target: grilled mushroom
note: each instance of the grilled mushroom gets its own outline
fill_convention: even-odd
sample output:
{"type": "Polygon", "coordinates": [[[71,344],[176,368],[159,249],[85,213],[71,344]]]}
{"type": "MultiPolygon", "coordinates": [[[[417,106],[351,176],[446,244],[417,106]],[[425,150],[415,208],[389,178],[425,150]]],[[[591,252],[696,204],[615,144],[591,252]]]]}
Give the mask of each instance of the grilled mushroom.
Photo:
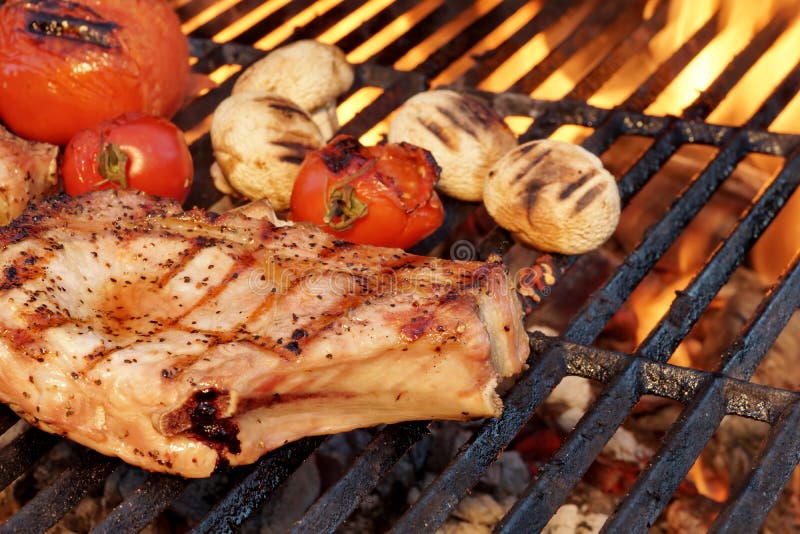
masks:
{"type": "Polygon", "coordinates": [[[620,212],[620,198],[615,178],[605,169],[598,157],[577,145],[548,139],[524,143],[504,156],[491,168],[484,190],[484,202],[488,212],[498,224],[512,233],[516,239],[542,250],[570,254],[583,253],[598,247],[612,235],[618,223],[620,212]]]}
{"type": "Polygon", "coordinates": [[[352,85],[354,78],[353,68],[346,60],[344,54],[339,48],[312,40],[301,40],[276,49],[244,71],[234,86],[232,94],[253,91],[266,91],[286,97],[308,112],[321,131],[325,140],[330,139],[339,127],[336,112],[336,99],[352,85]]]}
{"type": "Polygon", "coordinates": [[[210,132],[216,163],[211,170],[215,185],[224,193],[232,190],[251,199],[267,198],[278,212],[288,209],[294,180],[307,151],[318,149],[323,145],[322,134],[306,112],[290,101],[280,96],[264,92],[246,92],[233,95],[221,102],[213,116],[210,132]]]}
{"type": "Polygon", "coordinates": [[[408,142],[427,149],[431,152],[442,170],[437,188],[449,196],[466,201],[480,201],[483,194],[485,178],[492,164],[518,144],[513,133],[494,111],[477,100],[450,90],[436,90],[416,94],[401,106],[389,126],[388,138],[389,142],[408,142]]]}

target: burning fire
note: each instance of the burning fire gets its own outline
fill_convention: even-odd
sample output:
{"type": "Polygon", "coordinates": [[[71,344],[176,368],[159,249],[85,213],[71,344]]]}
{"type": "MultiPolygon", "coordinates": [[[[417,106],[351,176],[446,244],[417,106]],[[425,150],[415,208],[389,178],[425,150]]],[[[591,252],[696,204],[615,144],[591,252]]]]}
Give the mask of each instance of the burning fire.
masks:
{"type": "MultiPolygon", "coordinates": [[[[698,2],[675,0],[669,5],[669,23],[633,61],[614,76],[588,101],[603,108],[622,104],[661,63],[666,60],[693,34],[708,23],[718,24],[718,31],[708,44],[644,111],[650,115],[681,114],[717,77],[755,35],[777,16],[785,16],[786,2],[755,3],[742,1],[698,2]]],[[[690,226],[666,257],[669,267],[648,277],[632,295],[629,302],[639,321],[636,333],[636,345],[642,343],[657,322],[661,320],[679,291],[685,288],[704,263],[715,245],[708,242],[708,231],[690,226]]],[[[786,30],[708,117],[709,122],[736,125],[745,124],[797,61],[797,51],[800,47],[800,19],[792,12],[786,30]]],[[[753,264],[770,284],[800,248],[800,241],[795,230],[800,222],[800,195],[795,195],[786,210],[755,248],[753,264]]],[[[707,468],[702,459],[698,459],[687,475],[700,493],[718,502],[724,502],[728,496],[728,481],[720,479],[707,468]]],[[[747,162],[750,172],[760,173],[759,180],[764,185],[780,170],[781,162],[763,160],[747,162]]],[[[692,340],[681,344],[671,356],[670,363],[692,367],[692,340]]],[[[787,109],[777,122],[784,131],[797,131],[797,123],[789,124],[787,109]]],[[[649,2],[644,15],[651,15],[657,2],[649,2]]],[[[795,101],[792,113],[797,114],[800,107],[795,101]]]]}
{"type": "MultiPolygon", "coordinates": [[[[584,78],[618,50],[625,47],[632,28],[662,16],[666,19],[651,36],[636,34],[647,44],[624,60],[603,83],[586,98],[590,104],[609,109],[623,104],[666,62],[698,32],[710,27],[715,33],[700,50],[692,50],[692,59],[643,111],[648,114],[681,116],[763,29],[778,27],[776,38],[719,105],[707,115],[708,122],[731,125],[745,125],[800,59],[800,21],[794,0],[713,0],[647,0],[642,10],[622,14],[570,54],[561,65],[529,93],[533,98],[553,100],[566,98],[584,78]]],[[[638,318],[635,343],[641,344],[675,299],[675,292],[685,288],[710,253],[707,231],[690,229],[660,266],[657,278],[646,279],[628,301],[638,318]]],[[[512,89],[522,76],[550,57],[581,23],[604,4],[599,0],[591,0],[577,3],[543,31],[520,43],[516,51],[476,83],[479,89],[498,92],[512,89]]],[[[479,66],[479,59],[513,38],[547,8],[544,0],[528,1],[431,80],[432,87],[453,84],[479,66]]],[[[800,195],[798,191],[755,248],[752,263],[770,283],[800,248],[800,195]]],[[[499,5],[501,0],[478,0],[397,60],[392,67],[401,70],[415,70],[444,45],[499,5]]],[[[444,4],[444,0],[418,3],[347,54],[352,63],[368,62],[444,4]]],[[[268,51],[290,39],[293,29],[338,6],[342,0],[319,0],[255,43],[257,47],[268,51]]],[[[319,41],[334,44],[391,4],[390,0],[367,1],[318,36],[319,41]]],[[[212,37],[217,43],[232,40],[287,4],[288,0],[266,1],[212,37]]],[[[345,124],[382,95],[382,88],[365,87],[350,95],[338,108],[339,123],[345,124]]],[[[241,0],[217,0],[184,23],[183,30],[190,33],[238,4],[241,0]]],[[[768,128],[777,132],[800,133],[800,96],[796,96],[768,128]]],[[[724,499],[728,488],[705,476],[703,466],[697,463],[689,474],[699,491],[716,500],[724,499]]],[[[766,184],[779,169],[781,162],[748,162],[749,168],[766,184]]],[[[566,125],[553,135],[562,140],[579,142],[591,133],[590,129],[566,125]]],[[[382,141],[390,116],[360,138],[367,145],[382,141]]],[[[673,354],[672,363],[691,366],[692,345],[684,342],[673,354]]],[[[708,152],[688,155],[696,161],[691,171],[681,170],[686,180],[701,170],[712,154],[708,152]]],[[[534,120],[529,117],[508,117],[507,122],[518,135],[526,131],[534,120]]],[[[237,66],[223,65],[210,76],[219,85],[238,71],[237,66]]],[[[208,120],[190,133],[190,141],[208,130],[208,120]]],[[[188,0],[171,0],[177,8],[188,0]]]]}

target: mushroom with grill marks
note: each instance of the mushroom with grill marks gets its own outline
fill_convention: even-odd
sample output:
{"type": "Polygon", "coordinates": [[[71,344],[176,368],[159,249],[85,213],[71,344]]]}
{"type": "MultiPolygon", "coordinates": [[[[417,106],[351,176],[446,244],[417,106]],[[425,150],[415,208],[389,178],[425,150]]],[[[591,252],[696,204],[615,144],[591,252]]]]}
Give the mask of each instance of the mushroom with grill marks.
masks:
{"type": "Polygon", "coordinates": [[[489,169],[493,163],[518,144],[512,131],[492,109],[475,99],[451,90],[434,90],[415,95],[401,106],[389,125],[388,140],[394,143],[407,142],[429,150],[442,170],[437,188],[447,195],[461,200],[474,202],[482,200],[485,179],[489,169]]]}
{"type": "Polygon", "coordinates": [[[214,113],[210,133],[216,162],[212,165],[211,174],[218,189],[227,194],[237,193],[253,200],[267,198],[278,212],[288,209],[293,185],[300,166],[307,152],[320,148],[323,144],[322,135],[308,113],[286,98],[265,92],[245,92],[233,95],[221,102],[214,113]]]}
{"type": "Polygon", "coordinates": [[[517,240],[542,250],[567,254],[577,254],[587,252],[600,246],[612,235],[618,223],[620,212],[620,195],[614,176],[606,170],[597,156],[575,144],[548,139],[528,142],[511,151],[497,161],[489,172],[484,191],[484,203],[488,212],[498,224],[512,233],[517,240]]]}
{"type": "Polygon", "coordinates": [[[354,69],[346,60],[344,53],[337,47],[312,40],[300,40],[274,50],[245,70],[234,85],[233,94],[254,91],[267,91],[288,98],[310,114],[322,133],[324,140],[328,140],[335,134],[339,127],[336,111],[336,99],[350,88],[354,80],[354,69]]]}

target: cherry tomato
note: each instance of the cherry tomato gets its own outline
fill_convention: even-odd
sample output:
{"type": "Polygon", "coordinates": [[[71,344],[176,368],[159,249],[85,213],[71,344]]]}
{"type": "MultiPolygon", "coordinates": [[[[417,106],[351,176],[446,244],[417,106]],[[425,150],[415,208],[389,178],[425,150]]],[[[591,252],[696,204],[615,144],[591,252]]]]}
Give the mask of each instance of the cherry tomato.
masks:
{"type": "Polygon", "coordinates": [[[407,143],[391,144],[369,147],[362,146],[354,137],[339,135],[322,149],[307,154],[294,184],[291,200],[291,215],[294,220],[312,222],[340,238],[358,243],[405,248],[409,247],[428,235],[441,225],[443,218],[443,205],[433,189],[439,175],[439,169],[429,152],[407,143]]]}
{"type": "Polygon", "coordinates": [[[181,29],[179,19],[166,0],[12,0],[7,0],[0,9],[0,120],[21,137],[63,145],[79,131],[126,112],[143,112],[170,118],[182,104],[189,80],[188,43],[181,29]]]}
{"type": "Polygon", "coordinates": [[[193,175],[192,159],[182,131],[166,119],[138,113],[128,113],[90,129],[81,131],[72,138],[64,150],[61,169],[66,192],[71,195],[78,195],[89,191],[114,187],[138,189],[154,195],[175,198],[182,202],[186,199],[191,186],[193,175]]]}

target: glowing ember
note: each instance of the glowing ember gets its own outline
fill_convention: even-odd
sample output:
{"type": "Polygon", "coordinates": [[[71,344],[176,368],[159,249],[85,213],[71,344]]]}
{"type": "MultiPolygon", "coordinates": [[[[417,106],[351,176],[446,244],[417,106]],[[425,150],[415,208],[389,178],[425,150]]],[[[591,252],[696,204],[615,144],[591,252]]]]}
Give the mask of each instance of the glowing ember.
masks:
{"type": "Polygon", "coordinates": [[[187,34],[192,32],[201,26],[212,20],[219,15],[239,2],[241,0],[220,0],[213,3],[208,7],[193,17],[182,24],[182,30],[187,34]]]}
{"type": "Polygon", "coordinates": [[[726,501],[729,493],[728,481],[722,480],[708,470],[702,457],[699,457],[690,469],[687,475],[687,479],[691,480],[695,485],[699,493],[717,502],[721,503],[726,501]]]}
{"type": "Polygon", "coordinates": [[[501,0],[485,0],[474,3],[455,18],[443,26],[436,32],[408,52],[395,63],[394,67],[399,70],[411,70],[415,68],[434,52],[459,34],[473,22],[499,4],[501,0]]]}
{"type": "MultiPolygon", "coordinates": [[[[606,6],[599,0],[577,2],[554,21],[522,40],[527,25],[535,23],[550,6],[542,0],[525,2],[429,81],[431,86],[470,84],[482,90],[500,92],[515,88],[518,81],[545,62],[545,74],[529,91],[532,98],[554,100],[573,97],[576,87],[612,58],[622,58],[602,73],[602,83],[580,87],[581,98],[598,107],[611,108],[624,104],[646,82],[690,42],[689,58],[675,69],[640,110],[648,114],[681,116],[756,39],[762,39],[764,53],[735,80],[727,97],[702,115],[710,122],[731,125],[745,125],[800,60],[800,23],[794,0],[754,2],[747,0],[648,0],[636,8],[624,7],[594,34],[583,39],[559,62],[554,60],[577,29],[606,6]],[[518,48],[490,72],[482,71],[481,59],[499,50],[506,54],[509,41],[518,48]],[[635,30],[640,47],[626,49],[635,30]],[[711,36],[692,41],[700,30],[711,36]]],[[[687,287],[728,230],[721,221],[730,214],[712,201],[629,298],[627,312],[636,314],[635,345],[641,344],[669,309],[678,291],[687,287]]],[[[772,283],[800,248],[800,193],[796,193],[753,250],[752,263],[766,283],[772,283]]],[[[500,0],[479,0],[467,6],[388,65],[398,70],[418,70],[428,59],[501,4],[500,0]]],[[[350,63],[372,62],[387,47],[413,33],[415,27],[438,9],[450,8],[443,0],[415,3],[346,53],[350,63]]],[[[664,211],[676,194],[716,156],[716,149],[680,150],[660,172],[675,172],[682,180],[673,191],[642,191],[625,210],[631,212],[646,197],[665,201],[664,211]]],[[[255,47],[268,51],[291,40],[295,31],[342,4],[342,0],[318,0],[287,19],[255,42],[255,47]]],[[[322,42],[336,44],[393,4],[390,0],[376,0],[362,4],[315,37],[322,42]]],[[[260,4],[212,37],[218,42],[233,40],[288,4],[288,0],[278,0],[260,4]]],[[[339,124],[347,124],[384,93],[381,87],[360,87],[337,107],[339,124]]],[[[700,493],[719,502],[727,498],[727,481],[712,476],[699,459],[687,476],[700,493]]],[[[217,0],[182,25],[187,34],[203,26],[221,14],[237,7],[241,0],[217,0]]],[[[651,142],[647,139],[636,149],[609,150],[603,160],[619,177],[651,142]]],[[[770,126],[771,131],[800,133],[800,98],[798,94],[770,126]]],[[[739,166],[755,175],[756,191],[780,170],[784,161],[760,162],[757,156],[739,166]]],[[[580,144],[595,130],[568,124],[557,129],[550,137],[580,144]]],[[[671,363],[690,367],[696,348],[691,337],[672,353],[671,363]]],[[[383,142],[391,114],[361,136],[361,142],[368,145],[383,142]]],[[[504,118],[518,136],[529,130],[534,119],[523,115],[504,118]]],[[[216,85],[237,74],[237,65],[223,65],[209,76],[216,85]]],[[[620,232],[642,232],[648,223],[628,213],[629,229],[622,225],[620,232]]],[[[210,117],[186,132],[190,142],[207,133],[210,117]]],[[[189,0],[171,0],[174,7],[184,6],[189,0]]],[[[642,236],[636,234],[627,245],[634,246],[642,236]]]]}
{"type": "Polygon", "coordinates": [[[346,35],[355,30],[362,24],[374,16],[393,2],[390,0],[371,0],[349,14],[340,20],[330,28],[316,37],[321,42],[328,44],[334,44],[346,35]]]}
{"type": "Polygon", "coordinates": [[[513,14],[507,18],[490,33],[474,45],[460,58],[452,63],[433,80],[432,85],[435,86],[452,83],[476,64],[475,57],[494,50],[527,24],[538,14],[542,6],[542,0],[528,1],[513,14]]]}
{"type": "Polygon", "coordinates": [[[342,1],[340,0],[320,0],[290,19],[273,31],[267,34],[254,43],[253,47],[264,50],[270,50],[276,47],[290,38],[296,27],[300,27],[310,22],[317,17],[322,15],[334,7],[342,1]]]}
{"type": "Polygon", "coordinates": [[[419,4],[391,22],[354,50],[347,54],[347,60],[353,63],[359,63],[367,60],[409,31],[424,18],[442,4],[443,0],[432,0],[419,4]]]}
{"type": "Polygon", "coordinates": [[[505,62],[479,84],[479,88],[484,90],[500,92],[508,90],[523,74],[529,71],[547,56],[556,44],[567,38],[583,19],[590,13],[594,6],[594,2],[584,2],[569,10],[554,24],[523,45],[505,62]]]}
{"type": "Polygon", "coordinates": [[[271,0],[273,1],[263,3],[245,15],[239,18],[232,24],[212,37],[215,42],[227,42],[233,40],[242,33],[257,23],[287,4],[291,0],[271,0]]]}

